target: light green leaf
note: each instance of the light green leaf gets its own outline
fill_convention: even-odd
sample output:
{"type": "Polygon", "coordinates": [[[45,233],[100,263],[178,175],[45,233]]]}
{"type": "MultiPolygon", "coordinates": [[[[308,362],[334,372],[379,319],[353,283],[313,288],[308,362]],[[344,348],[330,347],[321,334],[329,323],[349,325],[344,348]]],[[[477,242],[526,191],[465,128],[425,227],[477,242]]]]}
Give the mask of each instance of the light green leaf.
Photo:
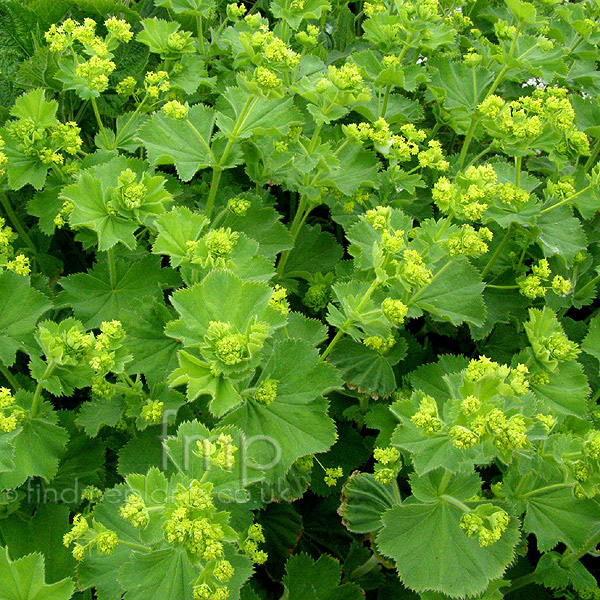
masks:
{"type": "Polygon", "coordinates": [[[434,477],[438,481],[435,500],[422,501],[413,496],[402,504],[391,508],[383,515],[383,526],[377,537],[377,546],[380,552],[394,560],[401,580],[408,587],[418,592],[431,590],[443,593],[452,598],[459,598],[479,594],[486,590],[489,582],[502,576],[514,557],[514,549],[519,539],[518,522],[513,518],[500,540],[488,546],[482,547],[477,539],[467,537],[459,525],[463,514],[462,510],[444,499],[444,493],[464,502],[471,496],[464,496],[473,489],[470,485],[462,488],[444,488],[439,482],[438,472],[425,476],[432,481],[434,477]]]}
{"type": "Polygon", "coordinates": [[[15,469],[9,472],[0,473],[0,488],[17,488],[29,477],[38,476],[47,481],[52,480],[57,474],[60,458],[64,453],[69,437],[65,429],[57,425],[58,417],[51,404],[43,401],[36,416],[30,415],[33,403],[33,394],[25,391],[18,391],[15,397],[17,404],[26,411],[26,416],[13,439],[15,469]]]}
{"type": "Polygon", "coordinates": [[[416,307],[455,325],[459,325],[464,322],[480,325],[484,323],[485,311],[482,296],[484,285],[478,271],[465,260],[449,262],[435,273],[432,282],[419,293],[414,303],[416,307]]]}
{"type": "Polygon", "coordinates": [[[581,346],[582,350],[600,360],[600,315],[596,315],[590,322],[588,332],[583,341],[581,346]]]}
{"type": "Polygon", "coordinates": [[[190,107],[187,120],[181,121],[166,116],[161,112],[156,112],[138,132],[138,138],[146,149],[150,163],[154,165],[174,165],[181,180],[185,182],[190,180],[199,169],[206,168],[214,164],[214,158],[209,146],[214,124],[215,113],[213,109],[201,104],[190,107]]]}
{"type": "Polygon", "coordinates": [[[566,206],[562,206],[547,212],[539,217],[537,221],[537,227],[539,231],[539,242],[547,256],[561,255],[570,265],[576,253],[587,248],[588,243],[580,222],[577,218],[573,216],[571,207],[566,206]]]}
{"type": "Polygon", "coordinates": [[[132,299],[158,299],[162,297],[162,287],[177,285],[177,279],[173,277],[173,272],[160,267],[160,258],[155,256],[125,255],[116,257],[114,278],[111,282],[111,272],[106,254],[101,254],[95,266],[87,273],[78,273],[62,279],[60,283],[64,291],[59,294],[59,303],[72,306],[76,317],[82,320],[86,328],[99,326],[102,321],[118,319],[121,310],[131,308],[132,299]]]}
{"type": "Polygon", "coordinates": [[[125,345],[133,357],[133,361],[128,368],[128,373],[133,374],[142,373],[150,383],[164,382],[166,378],[177,366],[177,350],[182,346],[178,341],[167,336],[164,332],[165,326],[174,317],[161,300],[153,303],[141,302],[131,308],[120,311],[121,319],[127,335],[125,345]]]}
{"type": "Polygon", "coordinates": [[[264,405],[249,397],[245,403],[225,418],[223,423],[235,425],[242,429],[252,442],[249,456],[259,464],[269,468],[275,474],[281,476],[289,469],[294,461],[305,455],[326,451],[335,442],[335,425],[327,414],[328,403],[321,395],[340,386],[340,380],[333,365],[318,361],[318,351],[305,342],[297,340],[289,340],[275,344],[256,386],[269,379],[278,381],[276,398],[270,405],[264,405]]]}
{"type": "Polygon", "coordinates": [[[275,133],[287,134],[290,126],[301,123],[300,114],[294,106],[292,98],[273,99],[258,97],[252,100],[247,96],[249,92],[237,87],[230,87],[221,95],[217,103],[218,110],[216,120],[218,127],[225,136],[230,139],[243,139],[253,136],[260,136],[275,133]],[[235,125],[249,100],[251,100],[246,117],[237,129],[235,125]]]}
{"type": "Polygon", "coordinates": [[[31,287],[29,277],[25,277],[10,271],[4,271],[0,276],[0,359],[7,367],[14,363],[17,349],[34,346],[33,334],[37,322],[40,316],[51,307],[50,301],[43,295],[31,287]]]}
{"type": "Polygon", "coordinates": [[[3,548],[0,552],[0,597],[4,600],[68,600],[72,597],[74,586],[71,578],[49,585],[45,583],[45,574],[44,559],[42,555],[38,553],[31,554],[15,561],[11,561],[7,548],[3,548]]]}
{"type": "Polygon", "coordinates": [[[382,355],[376,351],[350,339],[344,339],[337,345],[331,355],[330,360],[338,369],[345,382],[357,387],[359,391],[380,396],[389,396],[396,388],[396,379],[392,367],[406,356],[407,343],[401,337],[386,355],[382,355]]]}

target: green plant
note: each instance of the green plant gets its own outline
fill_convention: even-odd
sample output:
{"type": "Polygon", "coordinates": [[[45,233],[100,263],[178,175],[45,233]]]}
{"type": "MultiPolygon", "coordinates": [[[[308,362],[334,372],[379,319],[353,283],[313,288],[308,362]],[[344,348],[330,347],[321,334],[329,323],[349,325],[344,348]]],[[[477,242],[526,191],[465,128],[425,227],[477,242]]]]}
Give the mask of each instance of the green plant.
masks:
{"type": "Polygon", "coordinates": [[[574,600],[600,597],[593,560],[600,542],[600,320],[598,313],[600,173],[598,50],[600,9],[596,2],[417,0],[335,2],[328,0],[275,0],[248,5],[202,0],[1,1],[0,6],[0,299],[0,598],[12,599],[186,600],[384,598],[519,598],[521,593],[574,600]]]}

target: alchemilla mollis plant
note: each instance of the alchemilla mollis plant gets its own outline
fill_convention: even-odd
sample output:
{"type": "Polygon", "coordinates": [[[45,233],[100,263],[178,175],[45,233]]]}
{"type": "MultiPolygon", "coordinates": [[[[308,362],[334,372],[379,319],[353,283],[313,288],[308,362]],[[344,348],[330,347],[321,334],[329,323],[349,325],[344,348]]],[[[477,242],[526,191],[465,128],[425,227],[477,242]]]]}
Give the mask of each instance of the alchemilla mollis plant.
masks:
{"type": "Polygon", "coordinates": [[[599,599],[600,513],[600,161],[600,4],[596,1],[524,0],[262,0],[246,3],[209,0],[0,0],[0,600],[286,600],[599,599]]]}

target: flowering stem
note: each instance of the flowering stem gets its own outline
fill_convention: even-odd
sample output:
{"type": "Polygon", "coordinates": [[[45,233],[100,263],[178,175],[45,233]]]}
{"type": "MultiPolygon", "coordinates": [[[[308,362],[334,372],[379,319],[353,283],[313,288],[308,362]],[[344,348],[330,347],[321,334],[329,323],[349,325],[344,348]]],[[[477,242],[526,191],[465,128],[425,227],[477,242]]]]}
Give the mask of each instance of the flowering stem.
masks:
{"type": "Polygon", "coordinates": [[[220,182],[221,176],[223,169],[217,166],[213,166],[212,175],[211,185],[210,189],[205,213],[207,218],[210,218],[213,208],[220,182]]]}
{"type": "Polygon", "coordinates": [[[237,140],[240,131],[245,124],[252,111],[258,102],[259,97],[252,94],[247,99],[235,124],[231,135],[220,159],[213,167],[213,174],[205,213],[206,217],[210,219],[220,182],[221,176],[225,163],[234,144],[237,140]]]}
{"type": "Polygon", "coordinates": [[[0,363],[0,372],[14,389],[17,390],[21,387],[12,373],[5,366],[0,363]]]}
{"type": "Polygon", "coordinates": [[[597,275],[580,289],[576,291],[576,296],[580,296],[583,292],[587,292],[587,290],[595,285],[600,279],[600,275],[597,275]]]}
{"type": "Polygon", "coordinates": [[[148,95],[146,94],[135,110],[116,137],[111,149],[115,149],[129,127],[133,120],[139,112],[146,101],[148,95]]]}
{"type": "Polygon", "coordinates": [[[96,99],[92,97],[91,102],[97,123],[102,135],[106,148],[110,147],[104,126],[102,122],[99,110],[97,104],[96,99]]]}
{"type": "Polygon", "coordinates": [[[458,166],[459,170],[463,167],[470,144],[479,119],[475,113],[472,118],[469,128],[467,131],[460,153],[459,158],[459,162],[458,166]]]}
{"type": "Polygon", "coordinates": [[[584,544],[583,548],[577,551],[573,551],[571,550],[565,553],[559,563],[561,567],[565,568],[569,567],[586,554],[595,550],[596,546],[600,543],[600,531],[598,531],[588,539],[588,541],[584,544]]]}
{"type": "Polygon", "coordinates": [[[407,302],[407,306],[409,306],[416,301],[425,290],[451,265],[453,261],[449,260],[431,279],[428,284],[423,287],[414,294],[407,302]]]}
{"type": "Polygon", "coordinates": [[[26,231],[21,221],[13,209],[9,200],[5,193],[0,192],[0,202],[11,224],[35,256],[38,253],[35,245],[26,231]]]}
{"type": "Polygon", "coordinates": [[[550,492],[562,489],[570,486],[570,484],[564,483],[554,484],[536,489],[521,495],[519,498],[524,499],[550,492]]]}
{"type": "Polygon", "coordinates": [[[203,34],[203,30],[202,17],[198,14],[196,17],[197,34],[198,36],[200,53],[203,55],[205,54],[204,38],[203,34]]]}
{"type": "MultiPolygon", "coordinates": [[[[347,329],[355,320],[350,316],[343,324],[322,354],[319,360],[320,362],[324,361],[334,348],[345,333],[347,329]]],[[[356,308],[356,312],[360,312],[360,311],[368,301],[378,285],[378,281],[376,278],[371,284],[360,303],[356,308]]]]}
{"type": "Polygon", "coordinates": [[[52,360],[47,365],[45,370],[42,376],[38,382],[35,390],[30,413],[32,418],[35,418],[39,413],[42,401],[42,381],[46,379],[51,375],[54,370],[56,365],[52,360]]]}
{"type": "Polygon", "coordinates": [[[509,242],[512,231],[512,222],[508,227],[504,236],[490,259],[482,272],[482,279],[490,272],[491,268],[504,249],[508,242],[509,242]]]}
{"type": "Polygon", "coordinates": [[[514,158],[515,170],[515,183],[516,187],[520,187],[520,177],[521,171],[522,157],[518,156],[520,157],[515,156],[514,158]]]}
{"type": "Polygon", "coordinates": [[[542,210],[539,214],[544,214],[550,211],[571,201],[579,196],[584,193],[593,186],[589,185],[582,189],[578,192],[560,201],[553,205],[542,210]]]}
{"type": "Polygon", "coordinates": [[[535,582],[537,580],[534,572],[528,574],[521,577],[515,579],[511,581],[504,593],[505,596],[520,588],[535,582]]]}
{"type": "Polygon", "coordinates": [[[462,511],[466,513],[471,512],[471,509],[467,505],[450,495],[443,494],[439,496],[439,499],[458,508],[462,511]]]}
{"type": "MultiPolygon", "coordinates": [[[[292,243],[295,244],[298,234],[308,215],[312,207],[308,206],[308,199],[304,195],[301,199],[290,228],[290,233],[292,237],[292,243]]],[[[285,250],[281,256],[277,268],[277,272],[278,278],[281,278],[284,269],[290,254],[292,250],[285,250]]]]}
{"type": "Polygon", "coordinates": [[[596,142],[592,151],[592,152],[589,157],[584,166],[584,170],[586,173],[593,164],[597,157],[600,152],[600,137],[596,142]]]}

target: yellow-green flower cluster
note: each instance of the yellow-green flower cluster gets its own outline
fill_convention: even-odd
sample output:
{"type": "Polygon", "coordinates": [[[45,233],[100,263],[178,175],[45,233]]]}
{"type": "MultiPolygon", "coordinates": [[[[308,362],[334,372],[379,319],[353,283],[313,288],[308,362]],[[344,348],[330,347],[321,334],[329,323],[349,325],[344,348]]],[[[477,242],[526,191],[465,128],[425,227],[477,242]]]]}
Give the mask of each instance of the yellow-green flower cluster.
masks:
{"type": "Polygon", "coordinates": [[[434,202],[443,213],[453,215],[464,220],[475,221],[479,220],[490,205],[492,205],[495,199],[497,185],[497,177],[496,173],[491,165],[469,166],[464,172],[458,175],[453,183],[445,177],[440,177],[433,188],[432,195],[434,202]]]}
{"type": "Polygon", "coordinates": [[[393,347],[397,343],[394,334],[389,334],[386,339],[380,335],[368,336],[364,338],[362,343],[368,348],[373,350],[382,355],[386,355],[393,347]]]}
{"type": "Polygon", "coordinates": [[[220,228],[209,231],[204,237],[203,241],[209,254],[210,258],[214,261],[218,259],[223,259],[229,257],[234,248],[237,243],[240,234],[231,230],[231,228],[220,228]]]}
{"type": "Polygon", "coordinates": [[[575,112],[567,96],[568,89],[556,87],[537,88],[532,94],[507,103],[496,95],[491,95],[478,106],[478,110],[488,121],[489,128],[501,146],[516,145],[520,147],[531,146],[537,138],[545,132],[553,132],[561,135],[561,141],[557,147],[558,151],[566,155],[572,148],[579,154],[589,154],[589,143],[586,135],[576,128],[575,112]]]}
{"type": "Polygon", "coordinates": [[[277,397],[278,380],[268,379],[263,381],[257,389],[254,394],[254,399],[259,403],[268,407],[277,397]]]}
{"type": "MultiPolygon", "coordinates": [[[[165,538],[169,544],[185,547],[187,551],[206,561],[223,560],[225,533],[222,526],[214,520],[214,516],[217,511],[211,499],[198,506],[188,500],[188,495],[193,493],[188,489],[179,494],[175,494],[174,499],[175,506],[164,523],[163,528],[165,538]]],[[[212,487],[211,483],[201,484],[194,482],[200,489],[204,488],[210,494],[212,487]]]]}
{"type": "Polygon", "coordinates": [[[211,321],[208,328],[201,346],[205,357],[208,360],[212,374],[218,375],[222,373],[243,370],[255,353],[262,348],[269,331],[269,326],[266,322],[260,321],[249,324],[246,333],[239,332],[230,322],[211,321]]]}
{"type": "Polygon", "coordinates": [[[304,305],[314,312],[318,312],[327,306],[330,296],[331,286],[323,282],[312,282],[309,286],[302,300],[304,305]]]}
{"type": "Polygon", "coordinates": [[[509,515],[503,509],[496,507],[491,504],[480,504],[474,511],[466,512],[463,516],[460,523],[460,527],[468,537],[477,538],[481,547],[488,546],[498,541],[508,526],[510,519],[509,515]]]}
{"type": "Polygon", "coordinates": [[[74,558],[78,561],[82,561],[87,551],[91,551],[94,546],[102,554],[108,555],[113,554],[119,542],[118,535],[114,532],[95,522],[93,530],[87,521],[80,513],[74,516],[72,529],[63,536],[63,543],[65,547],[69,547],[73,545],[72,553],[74,558]]]}
{"type": "Polygon", "coordinates": [[[110,74],[116,69],[116,65],[112,60],[95,55],[92,55],[89,60],[78,64],[75,70],[75,75],[85,81],[85,86],[90,90],[100,92],[104,91],[108,88],[110,74]]]}
{"type": "Polygon", "coordinates": [[[265,538],[262,526],[258,524],[253,524],[248,530],[246,539],[242,545],[243,550],[254,563],[258,564],[262,564],[266,561],[268,557],[266,552],[262,550],[259,550],[258,545],[265,542],[265,538]]]}
{"type": "Polygon", "coordinates": [[[188,106],[176,100],[171,100],[163,105],[162,109],[165,115],[166,116],[178,120],[184,120],[187,118],[189,110],[188,106]]]}
{"type": "Polygon", "coordinates": [[[307,25],[306,31],[301,31],[296,34],[295,38],[298,43],[305,48],[313,48],[317,43],[319,34],[319,30],[316,26],[312,25],[307,25]]]}
{"type": "Polygon", "coordinates": [[[200,456],[212,464],[216,465],[223,470],[231,471],[235,464],[235,454],[238,449],[233,444],[233,438],[227,434],[220,434],[215,443],[205,439],[197,442],[197,447],[200,456]]]}
{"type": "Polygon", "coordinates": [[[24,415],[24,411],[15,403],[15,399],[9,389],[5,387],[0,387],[0,432],[9,433],[13,431],[18,427],[20,422],[24,415]]]}
{"type": "Polygon", "coordinates": [[[421,288],[429,284],[433,276],[431,270],[427,268],[421,255],[416,250],[406,249],[403,254],[403,257],[399,267],[400,276],[409,285],[421,288]]]}
{"type": "Polygon", "coordinates": [[[119,512],[120,516],[136,528],[145,528],[149,521],[149,515],[143,498],[137,493],[132,493],[127,496],[126,502],[120,507],[119,512]]]}
{"type": "Polygon", "coordinates": [[[287,299],[287,289],[283,287],[276,283],[271,297],[269,301],[269,305],[278,312],[284,315],[288,314],[290,310],[289,302],[287,299]]]}
{"type": "Polygon", "coordinates": [[[419,165],[422,167],[427,167],[439,171],[446,171],[449,166],[449,162],[445,160],[440,142],[436,140],[430,140],[428,143],[428,149],[419,152],[418,157],[419,165]]]}
{"type": "MultiPolygon", "coordinates": [[[[64,153],[73,156],[80,152],[82,144],[82,140],[80,136],[81,130],[75,122],[62,123],[57,121],[52,125],[37,126],[32,118],[21,118],[8,123],[6,130],[8,135],[14,142],[18,150],[30,158],[39,160],[43,165],[63,165],[65,161],[64,153]]],[[[7,164],[2,158],[4,154],[0,152],[0,169],[7,164]]],[[[6,144],[3,140],[0,144],[0,149],[6,144]]]]}
{"type": "Polygon", "coordinates": [[[488,246],[487,242],[491,241],[492,237],[492,233],[487,227],[483,227],[476,231],[470,224],[466,224],[461,227],[459,232],[453,234],[449,237],[447,242],[450,255],[453,256],[463,255],[468,256],[480,256],[488,251],[488,246]]]}
{"type": "Polygon", "coordinates": [[[387,298],[382,303],[381,308],[383,315],[388,321],[394,325],[399,325],[403,323],[408,311],[408,307],[401,301],[397,299],[387,298]]]}
{"type": "Polygon", "coordinates": [[[337,466],[339,467],[327,468],[326,467],[325,472],[324,481],[327,486],[330,487],[337,485],[339,479],[343,476],[343,472],[342,467],[337,466]]]}
{"type": "Polygon", "coordinates": [[[401,458],[400,453],[397,448],[393,447],[381,448],[379,447],[374,449],[374,456],[376,463],[374,470],[375,479],[382,484],[387,484],[394,480],[401,466],[401,458]]]}
{"type": "Polygon", "coordinates": [[[242,217],[246,215],[248,210],[251,206],[251,202],[245,198],[238,197],[229,199],[227,206],[228,210],[234,214],[242,217]]]}
{"type": "Polygon", "coordinates": [[[142,418],[146,420],[150,424],[156,424],[161,422],[164,407],[164,403],[160,401],[156,400],[150,400],[142,407],[141,414],[142,418]]]}
{"type": "Polygon", "coordinates": [[[416,426],[424,430],[424,432],[431,435],[436,433],[441,429],[443,424],[439,416],[437,403],[433,397],[426,395],[424,395],[420,402],[418,411],[412,415],[411,420],[416,426]]]}
{"type": "Polygon", "coordinates": [[[150,100],[155,100],[159,98],[160,93],[165,93],[169,91],[171,86],[169,79],[169,74],[165,71],[161,70],[159,71],[150,71],[145,74],[144,83],[145,92],[150,100]]]}
{"type": "Polygon", "coordinates": [[[551,272],[549,264],[546,259],[541,259],[538,264],[533,266],[531,274],[519,276],[516,280],[520,293],[526,297],[532,299],[541,298],[545,297],[547,291],[550,289],[556,294],[562,296],[572,292],[572,285],[570,281],[557,274],[548,285],[548,281],[551,276],[551,272]]]}

